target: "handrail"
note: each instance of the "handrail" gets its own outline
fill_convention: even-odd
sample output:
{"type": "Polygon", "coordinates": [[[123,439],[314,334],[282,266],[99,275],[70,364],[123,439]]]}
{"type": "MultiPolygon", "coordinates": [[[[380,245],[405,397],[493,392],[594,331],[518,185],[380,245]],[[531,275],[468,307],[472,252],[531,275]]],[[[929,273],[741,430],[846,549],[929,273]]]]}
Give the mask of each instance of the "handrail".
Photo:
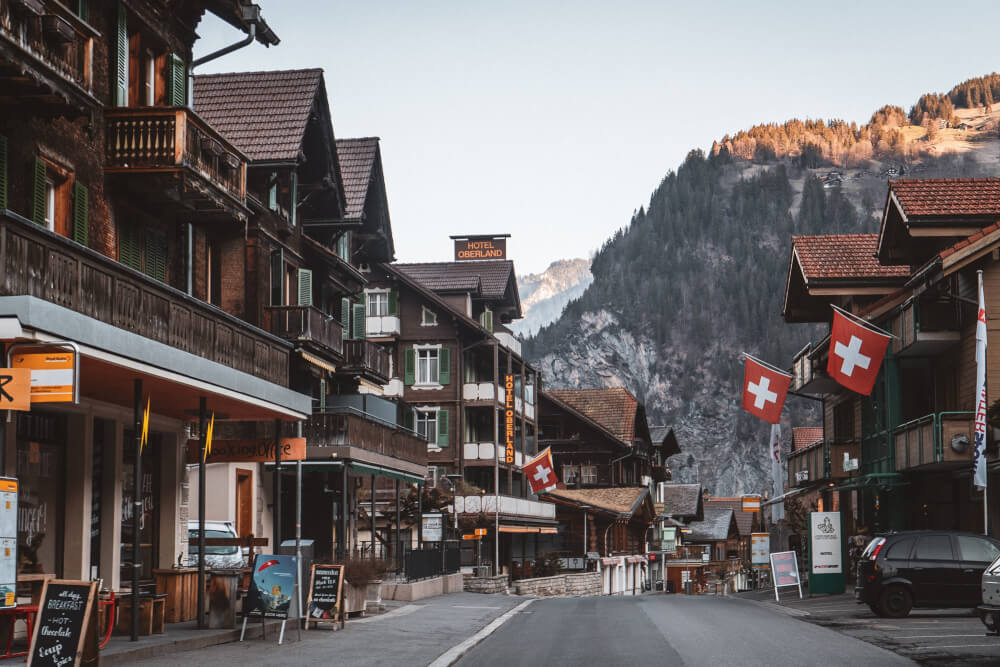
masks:
{"type": "MultiPolygon", "coordinates": [[[[912,430],[915,426],[920,426],[930,422],[932,427],[933,462],[943,462],[943,421],[950,417],[968,417],[976,415],[973,411],[942,411],[935,413],[931,413],[908,421],[894,428],[891,433],[894,442],[896,436],[901,433],[912,430]]],[[[918,449],[922,453],[922,445],[918,449]]],[[[907,468],[910,463],[907,459],[907,468]]]]}

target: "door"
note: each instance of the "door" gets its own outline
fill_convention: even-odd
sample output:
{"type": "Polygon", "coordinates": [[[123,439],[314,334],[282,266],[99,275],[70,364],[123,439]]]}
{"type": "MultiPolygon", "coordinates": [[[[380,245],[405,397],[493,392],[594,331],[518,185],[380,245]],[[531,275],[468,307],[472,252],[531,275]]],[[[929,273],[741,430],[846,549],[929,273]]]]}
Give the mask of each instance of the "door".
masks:
{"type": "Polygon", "coordinates": [[[982,575],[987,566],[1000,555],[1000,549],[991,541],[983,537],[971,535],[959,535],[955,537],[958,549],[958,555],[961,561],[960,568],[957,573],[957,580],[961,588],[958,594],[958,600],[965,606],[974,607],[982,603],[982,575]]]}
{"type": "Polygon", "coordinates": [[[913,584],[914,603],[922,605],[953,604],[960,599],[959,587],[955,582],[960,563],[953,554],[951,537],[945,534],[920,535],[910,563],[911,580],[913,584]]]}
{"type": "Polygon", "coordinates": [[[253,509],[252,505],[253,491],[253,470],[237,469],[236,474],[236,526],[237,534],[242,538],[249,536],[253,531],[253,509]]]}

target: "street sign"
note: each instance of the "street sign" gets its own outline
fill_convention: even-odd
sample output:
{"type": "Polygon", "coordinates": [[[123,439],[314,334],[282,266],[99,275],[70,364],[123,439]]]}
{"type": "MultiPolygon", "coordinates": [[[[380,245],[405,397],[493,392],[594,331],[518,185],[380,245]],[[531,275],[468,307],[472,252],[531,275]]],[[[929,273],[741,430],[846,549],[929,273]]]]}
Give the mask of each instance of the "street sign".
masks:
{"type": "Polygon", "coordinates": [[[754,565],[766,565],[769,561],[769,539],[770,537],[768,533],[751,533],[751,563],[754,565]]]}
{"type": "MultiPolygon", "coordinates": [[[[211,449],[206,459],[206,463],[229,462],[261,462],[270,463],[275,461],[275,443],[273,439],[215,440],[211,443],[211,449]]],[[[306,458],[306,438],[285,437],[280,440],[281,461],[291,461],[302,460],[306,458]]],[[[187,443],[187,463],[197,463],[201,460],[199,454],[200,444],[198,439],[189,439],[187,443]]]]}
{"type": "Polygon", "coordinates": [[[760,510],[760,505],[761,499],[759,495],[746,495],[741,497],[742,509],[743,512],[756,512],[760,510]]]}
{"type": "Polygon", "coordinates": [[[5,368],[0,370],[0,410],[30,411],[31,405],[31,370],[22,368],[5,368]]]}
{"type": "Polygon", "coordinates": [[[795,472],[795,478],[796,482],[804,482],[809,480],[809,470],[801,470],[795,472]]]}
{"type": "Polygon", "coordinates": [[[487,529],[485,528],[479,528],[475,529],[474,534],[478,536],[483,536],[487,535],[487,529]]]}
{"type": "Polygon", "coordinates": [[[481,535],[473,534],[463,534],[462,538],[464,542],[465,541],[474,541],[483,539],[481,535]]]}
{"type": "Polygon", "coordinates": [[[76,362],[76,353],[67,351],[55,351],[51,352],[29,352],[23,353],[13,352],[10,367],[30,370],[30,393],[32,403],[53,402],[75,402],[76,362]]]}
{"type": "Polygon", "coordinates": [[[443,519],[441,513],[426,513],[422,515],[422,538],[424,542],[438,542],[442,540],[443,532],[443,519]]]}
{"type": "Polygon", "coordinates": [[[843,472],[850,472],[857,471],[859,467],[859,460],[856,458],[851,458],[849,452],[844,452],[843,467],[843,472]]]}

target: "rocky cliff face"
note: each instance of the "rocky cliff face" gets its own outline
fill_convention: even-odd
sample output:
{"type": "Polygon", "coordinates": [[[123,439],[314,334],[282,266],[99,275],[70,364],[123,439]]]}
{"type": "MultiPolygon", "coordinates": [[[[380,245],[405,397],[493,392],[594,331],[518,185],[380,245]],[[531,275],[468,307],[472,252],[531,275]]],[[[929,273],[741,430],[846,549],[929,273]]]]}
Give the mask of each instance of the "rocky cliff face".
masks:
{"type": "Polygon", "coordinates": [[[569,301],[580,297],[593,280],[590,270],[590,261],[583,259],[556,260],[542,273],[519,276],[518,282],[524,316],[522,320],[513,323],[510,327],[514,332],[523,336],[532,335],[542,327],[557,319],[569,301]]]}

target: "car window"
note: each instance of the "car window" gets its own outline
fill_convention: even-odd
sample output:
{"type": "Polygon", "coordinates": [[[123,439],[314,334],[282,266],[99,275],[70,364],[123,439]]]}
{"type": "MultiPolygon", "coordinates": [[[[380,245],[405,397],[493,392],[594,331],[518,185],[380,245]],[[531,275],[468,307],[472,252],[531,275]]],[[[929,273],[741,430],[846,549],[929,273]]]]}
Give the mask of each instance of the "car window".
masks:
{"type": "MultiPolygon", "coordinates": [[[[238,546],[206,546],[206,555],[233,555],[241,552],[238,546]]],[[[198,540],[199,530],[190,528],[188,532],[189,542],[188,554],[198,554],[198,540]]],[[[232,539],[237,538],[237,535],[224,531],[206,529],[206,539],[211,538],[225,538],[232,539]]]]}
{"type": "Polygon", "coordinates": [[[909,558],[912,547],[914,542],[914,538],[904,538],[895,542],[889,546],[886,552],[885,559],[891,559],[904,560],[909,558]]]}
{"type": "Polygon", "coordinates": [[[946,535],[932,535],[919,537],[914,555],[914,558],[920,560],[952,560],[953,558],[950,536],[946,535]]]}
{"type": "Polygon", "coordinates": [[[870,541],[862,554],[862,558],[868,558],[878,545],[885,541],[885,537],[876,537],[870,541]]]}
{"type": "Polygon", "coordinates": [[[996,559],[1000,554],[1000,549],[991,542],[985,539],[973,536],[957,536],[960,555],[962,560],[989,563],[996,559]]]}

